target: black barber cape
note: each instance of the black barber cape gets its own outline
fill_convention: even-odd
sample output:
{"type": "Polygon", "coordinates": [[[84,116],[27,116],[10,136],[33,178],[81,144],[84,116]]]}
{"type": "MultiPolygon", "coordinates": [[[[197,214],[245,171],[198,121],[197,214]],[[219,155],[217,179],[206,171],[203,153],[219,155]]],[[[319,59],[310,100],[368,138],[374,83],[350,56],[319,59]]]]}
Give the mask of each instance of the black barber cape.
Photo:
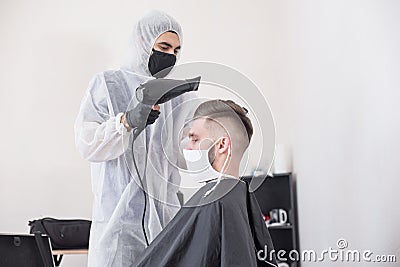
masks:
{"type": "Polygon", "coordinates": [[[159,267],[224,266],[228,267],[237,266],[249,267],[254,266],[277,266],[274,253],[271,260],[264,255],[269,255],[273,247],[270,235],[262,217],[261,211],[254,194],[248,191],[248,184],[238,179],[229,178],[221,180],[220,184],[208,195],[204,197],[205,193],[214,186],[216,182],[210,182],[198,190],[188,202],[184,205],[173,219],[156,238],[144,252],[142,256],[137,262],[137,267],[159,267]],[[257,252],[262,260],[257,259],[257,252]]]}

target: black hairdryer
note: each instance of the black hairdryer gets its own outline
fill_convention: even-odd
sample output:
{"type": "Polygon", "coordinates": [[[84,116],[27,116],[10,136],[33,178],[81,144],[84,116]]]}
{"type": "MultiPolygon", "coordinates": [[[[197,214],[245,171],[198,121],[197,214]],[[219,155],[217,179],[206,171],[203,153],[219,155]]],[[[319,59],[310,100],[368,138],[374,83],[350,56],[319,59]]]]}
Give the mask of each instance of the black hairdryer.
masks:
{"type": "Polygon", "coordinates": [[[151,80],[145,83],[140,85],[136,90],[136,97],[138,101],[144,104],[151,105],[155,105],[164,103],[184,93],[193,91],[197,91],[200,83],[201,76],[190,79],[180,80],[159,78],[151,80]]]}

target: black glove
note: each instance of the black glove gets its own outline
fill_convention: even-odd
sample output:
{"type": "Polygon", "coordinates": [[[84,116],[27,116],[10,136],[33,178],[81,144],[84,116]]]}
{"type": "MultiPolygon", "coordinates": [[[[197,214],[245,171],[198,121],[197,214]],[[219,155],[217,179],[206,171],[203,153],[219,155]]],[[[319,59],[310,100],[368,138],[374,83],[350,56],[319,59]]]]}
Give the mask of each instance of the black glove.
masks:
{"type": "Polygon", "coordinates": [[[160,78],[151,80],[145,83],[140,85],[136,90],[136,97],[138,101],[144,104],[152,105],[161,104],[166,102],[186,92],[197,91],[200,82],[201,76],[195,77],[197,78],[183,80],[165,79],[160,78]]]}
{"type": "Polygon", "coordinates": [[[126,122],[128,123],[130,127],[135,128],[137,128],[136,132],[139,133],[148,125],[154,123],[159,116],[160,112],[156,110],[153,110],[151,105],[141,104],[143,103],[138,103],[133,109],[125,113],[126,122]]]}

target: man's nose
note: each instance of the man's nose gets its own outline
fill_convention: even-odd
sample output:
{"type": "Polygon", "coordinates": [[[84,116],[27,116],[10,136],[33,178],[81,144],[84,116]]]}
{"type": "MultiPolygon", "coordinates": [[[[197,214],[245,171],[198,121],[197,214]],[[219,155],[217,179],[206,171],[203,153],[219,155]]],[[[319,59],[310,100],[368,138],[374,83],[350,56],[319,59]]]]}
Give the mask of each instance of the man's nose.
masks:
{"type": "Polygon", "coordinates": [[[166,53],[170,54],[175,55],[174,49],[170,48],[166,53]]]}

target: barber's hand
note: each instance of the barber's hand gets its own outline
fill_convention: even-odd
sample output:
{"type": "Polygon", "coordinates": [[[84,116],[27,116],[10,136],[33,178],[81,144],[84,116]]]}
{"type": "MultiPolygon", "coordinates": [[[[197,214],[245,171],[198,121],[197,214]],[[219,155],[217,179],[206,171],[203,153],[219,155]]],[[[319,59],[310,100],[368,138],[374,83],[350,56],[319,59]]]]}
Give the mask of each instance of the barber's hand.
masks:
{"type": "Polygon", "coordinates": [[[126,121],[132,129],[133,128],[137,128],[137,130],[135,131],[141,132],[147,125],[152,124],[158,119],[160,113],[159,108],[159,106],[154,106],[143,104],[139,102],[133,109],[125,113],[125,117],[126,121]]]}
{"type": "Polygon", "coordinates": [[[182,80],[168,79],[164,79],[160,78],[151,80],[145,83],[140,85],[136,90],[136,97],[138,101],[144,104],[152,105],[161,104],[166,102],[184,93],[192,91],[197,91],[200,82],[201,76],[191,79],[182,80]]]}

